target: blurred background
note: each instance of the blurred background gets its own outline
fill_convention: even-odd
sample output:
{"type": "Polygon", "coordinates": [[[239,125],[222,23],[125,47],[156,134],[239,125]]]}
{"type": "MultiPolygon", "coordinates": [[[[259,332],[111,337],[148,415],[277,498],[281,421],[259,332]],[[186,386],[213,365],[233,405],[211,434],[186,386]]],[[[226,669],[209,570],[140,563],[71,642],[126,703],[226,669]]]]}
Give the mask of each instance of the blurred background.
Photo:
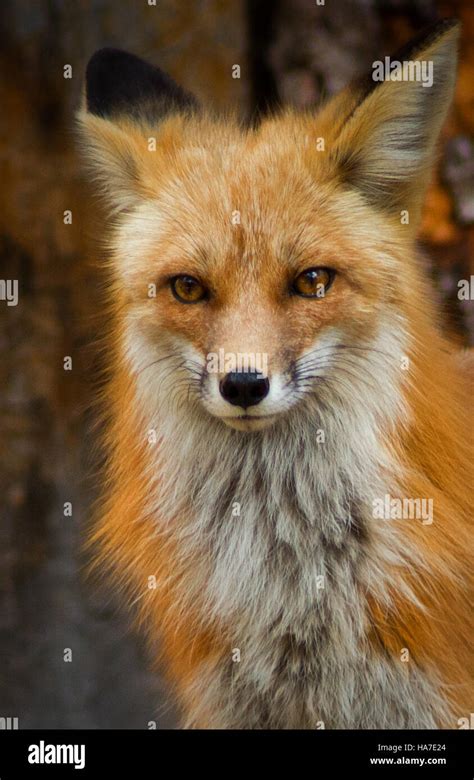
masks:
{"type": "Polygon", "coordinates": [[[176,719],[162,679],[149,673],[141,641],[131,633],[111,587],[100,590],[84,579],[81,545],[94,494],[93,417],[90,406],[99,359],[93,345],[100,302],[97,251],[91,238],[96,228],[97,205],[81,176],[73,135],[74,113],[80,99],[85,64],[95,49],[107,45],[125,48],[159,65],[204,101],[220,109],[237,105],[248,118],[282,104],[313,105],[371,67],[373,60],[390,53],[425,25],[442,16],[458,16],[463,23],[459,76],[454,106],[444,131],[438,168],[428,195],[420,236],[446,311],[446,326],[462,344],[474,343],[473,306],[457,299],[457,282],[474,274],[474,5],[472,0],[387,0],[246,0],[78,0],[2,0],[0,12],[0,279],[19,279],[19,303],[15,308],[0,300],[0,439],[2,450],[0,473],[0,717],[18,717],[20,728],[139,728],[175,726],[176,719]],[[241,65],[241,79],[231,78],[234,64],[241,65]],[[64,356],[72,357],[72,370],[64,371],[64,356]],[[64,211],[72,212],[72,224],[65,224],[64,211]],[[70,501],[72,516],[63,508],[70,501]]]}

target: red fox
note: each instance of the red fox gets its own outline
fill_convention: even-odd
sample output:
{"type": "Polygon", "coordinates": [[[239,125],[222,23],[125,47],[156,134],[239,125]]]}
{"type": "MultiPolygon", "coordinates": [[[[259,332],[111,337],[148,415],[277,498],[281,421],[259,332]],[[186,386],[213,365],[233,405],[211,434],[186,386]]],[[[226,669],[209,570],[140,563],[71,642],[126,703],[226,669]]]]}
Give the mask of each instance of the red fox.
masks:
{"type": "Polygon", "coordinates": [[[249,127],[234,117],[215,117],[163,72],[126,52],[103,48],[92,57],[87,68],[85,102],[79,114],[81,140],[110,209],[109,374],[105,392],[107,461],[104,494],[88,540],[98,568],[111,568],[157,656],[162,657],[187,728],[460,728],[473,710],[471,535],[472,439],[472,361],[445,338],[434,294],[415,244],[423,197],[455,83],[458,24],[446,19],[420,36],[381,72],[356,81],[317,111],[284,109],[249,127]]]}

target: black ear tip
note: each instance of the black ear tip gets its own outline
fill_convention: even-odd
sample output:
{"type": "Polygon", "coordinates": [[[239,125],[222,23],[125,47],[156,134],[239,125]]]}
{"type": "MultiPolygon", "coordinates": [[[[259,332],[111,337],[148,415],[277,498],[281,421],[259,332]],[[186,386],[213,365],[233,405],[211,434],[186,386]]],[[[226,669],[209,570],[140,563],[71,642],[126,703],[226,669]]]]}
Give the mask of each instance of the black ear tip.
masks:
{"type": "Polygon", "coordinates": [[[461,25],[460,19],[455,17],[449,17],[441,19],[433,23],[432,27],[426,29],[425,33],[427,44],[436,41],[449,31],[454,30],[459,32],[461,25]]]}
{"type": "Polygon", "coordinates": [[[111,99],[117,92],[116,80],[119,73],[123,72],[125,68],[129,71],[140,62],[139,58],[123,50],[105,46],[94,53],[87,64],[85,77],[87,108],[91,113],[104,116],[108,114],[113,102],[111,99]]]}
{"type": "Polygon", "coordinates": [[[86,101],[88,111],[99,116],[106,117],[116,113],[125,113],[140,114],[140,106],[149,117],[153,113],[151,105],[152,101],[162,104],[173,105],[178,108],[193,108],[196,104],[195,99],[176,84],[170,76],[137,56],[126,51],[110,47],[105,47],[95,52],[89,60],[86,70],[86,101]]]}
{"type": "Polygon", "coordinates": [[[450,29],[457,27],[461,27],[461,22],[460,18],[456,17],[447,17],[439,20],[440,31],[447,31],[450,29]]]}
{"type": "Polygon", "coordinates": [[[89,60],[86,69],[86,83],[92,85],[99,78],[108,72],[112,69],[117,68],[121,69],[126,68],[139,67],[147,64],[137,56],[127,51],[111,47],[105,47],[96,51],[89,60]]]}
{"type": "Polygon", "coordinates": [[[86,80],[87,82],[94,77],[103,69],[113,65],[114,61],[119,61],[122,56],[128,54],[121,50],[109,47],[105,47],[98,50],[96,50],[89,60],[86,69],[86,80]]]}
{"type": "Polygon", "coordinates": [[[460,23],[458,18],[451,17],[438,20],[424,28],[393,55],[393,58],[398,60],[414,58],[424,50],[436,42],[451,30],[460,29],[460,23]]]}

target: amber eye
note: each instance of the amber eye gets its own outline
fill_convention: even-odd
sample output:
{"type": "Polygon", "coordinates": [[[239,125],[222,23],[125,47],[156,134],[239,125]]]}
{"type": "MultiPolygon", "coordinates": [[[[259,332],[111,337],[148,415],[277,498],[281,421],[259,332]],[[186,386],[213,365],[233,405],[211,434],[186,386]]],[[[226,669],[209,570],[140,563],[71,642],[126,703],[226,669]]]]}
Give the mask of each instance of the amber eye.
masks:
{"type": "Polygon", "coordinates": [[[303,297],[320,298],[324,297],[331,285],[334,279],[335,273],[332,269],[321,267],[315,267],[306,270],[299,274],[295,279],[293,283],[293,292],[303,297]]]}
{"type": "Polygon", "coordinates": [[[206,297],[207,292],[204,286],[196,278],[186,275],[179,275],[170,280],[171,289],[176,299],[183,303],[196,303],[201,301],[206,297]]]}

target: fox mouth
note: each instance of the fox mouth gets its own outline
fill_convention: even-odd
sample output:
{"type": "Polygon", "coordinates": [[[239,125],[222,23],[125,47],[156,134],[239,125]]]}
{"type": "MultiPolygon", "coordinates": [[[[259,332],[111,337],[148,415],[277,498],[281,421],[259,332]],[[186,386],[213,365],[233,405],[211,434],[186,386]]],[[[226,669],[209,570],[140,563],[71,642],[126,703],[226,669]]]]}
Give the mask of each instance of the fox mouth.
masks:
{"type": "Polygon", "coordinates": [[[259,420],[271,418],[275,416],[274,414],[270,415],[259,415],[261,416],[246,414],[242,414],[244,415],[240,415],[221,417],[221,419],[228,420],[259,420]]]}
{"type": "Polygon", "coordinates": [[[277,415],[276,414],[260,415],[241,414],[241,415],[228,416],[220,417],[221,420],[229,427],[242,431],[257,431],[267,427],[273,423],[277,415]]]}

